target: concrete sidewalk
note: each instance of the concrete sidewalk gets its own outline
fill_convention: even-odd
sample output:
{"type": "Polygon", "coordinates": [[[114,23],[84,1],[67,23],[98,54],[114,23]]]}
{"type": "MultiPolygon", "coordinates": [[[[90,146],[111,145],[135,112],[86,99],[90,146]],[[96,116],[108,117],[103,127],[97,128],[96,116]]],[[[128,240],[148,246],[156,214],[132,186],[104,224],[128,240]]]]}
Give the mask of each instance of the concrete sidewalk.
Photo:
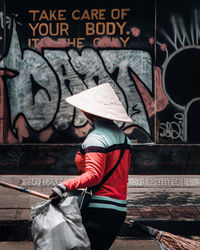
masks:
{"type": "MultiPolygon", "coordinates": [[[[128,201],[127,221],[133,219],[158,229],[188,237],[198,239],[200,235],[199,231],[200,225],[200,176],[129,176],[128,201]]],[[[31,239],[30,232],[30,208],[43,200],[43,199],[0,186],[0,241],[25,241],[31,239]]],[[[27,188],[49,195],[52,188],[58,183],[73,176],[58,176],[18,175],[1,175],[0,180],[27,188]]],[[[130,237],[133,239],[149,239],[149,235],[146,235],[137,228],[131,228],[124,224],[120,233],[120,237],[130,237]]]]}
{"type": "MultiPolygon", "coordinates": [[[[110,250],[153,250],[158,250],[160,249],[156,242],[153,240],[130,240],[120,239],[116,239],[112,246],[110,250]]],[[[0,249],[5,250],[34,250],[34,247],[32,242],[28,241],[25,241],[21,242],[0,242],[0,249]]]]}

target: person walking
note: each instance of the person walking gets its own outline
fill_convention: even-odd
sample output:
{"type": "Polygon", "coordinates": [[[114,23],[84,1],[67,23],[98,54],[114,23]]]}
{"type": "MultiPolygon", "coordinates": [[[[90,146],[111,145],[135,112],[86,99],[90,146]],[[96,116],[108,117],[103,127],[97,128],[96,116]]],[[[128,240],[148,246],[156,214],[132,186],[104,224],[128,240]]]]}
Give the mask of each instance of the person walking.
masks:
{"type": "Polygon", "coordinates": [[[76,153],[75,161],[80,175],[74,178],[69,179],[59,184],[53,188],[50,198],[59,200],[64,192],[85,188],[91,188],[101,183],[102,179],[115,168],[114,172],[110,176],[97,191],[93,194],[86,212],[82,219],[91,244],[91,250],[105,250],[109,249],[116,238],[125,219],[127,209],[126,205],[128,176],[131,158],[131,142],[124,133],[117,125],[114,121],[131,123],[133,122],[125,110],[113,88],[109,83],[105,83],[83,91],[70,97],[66,98],[66,102],[81,110],[92,125],[93,129],[87,136],[82,144],[80,150],[76,153]]]}

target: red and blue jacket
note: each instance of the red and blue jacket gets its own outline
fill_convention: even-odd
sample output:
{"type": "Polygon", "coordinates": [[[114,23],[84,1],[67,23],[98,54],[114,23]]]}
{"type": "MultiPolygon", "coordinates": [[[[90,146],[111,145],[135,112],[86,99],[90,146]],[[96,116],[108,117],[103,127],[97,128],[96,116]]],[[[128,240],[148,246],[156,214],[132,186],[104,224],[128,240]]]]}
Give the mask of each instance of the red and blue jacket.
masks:
{"type": "MultiPolygon", "coordinates": [[[[75,160],[80,176],[67,180],[60,184],[65,191],[69,191],[94,186],[100,183],[103,177],[114,167],[118,160],[120,155],[122,145],[124,144],[125,138],[125,134],[114,122],[99,118],[93,122],[94,130],[87,136],[82,145],[80,150],[77,152],[75,160]]],[[[89,207],[98,208],[114,209],[119,211],[126,212],[127,184],[128,180],[128,176],[131,158],[131,143],[128,138],[125,147],[125,151],[121,160],[118,166],[110,177],[96,193],[92,197],[89,207]]]]}

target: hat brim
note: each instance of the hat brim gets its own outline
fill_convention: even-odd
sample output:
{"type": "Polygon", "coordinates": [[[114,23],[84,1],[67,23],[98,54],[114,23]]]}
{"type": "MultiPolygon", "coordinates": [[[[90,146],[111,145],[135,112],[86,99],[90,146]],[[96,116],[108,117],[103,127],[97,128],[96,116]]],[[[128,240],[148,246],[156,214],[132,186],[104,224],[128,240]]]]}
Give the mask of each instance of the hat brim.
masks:
{"type": "Polygon", "coordinates": [[[120,122],[125,122],[132,123],[133,121],[128,115],[125,109],[121,103],[117,95],[114,90],[109,83],[104,83],[81,92],[65,99],[66,102],[75,107],[85,112],[107,119],[120,122]]]}

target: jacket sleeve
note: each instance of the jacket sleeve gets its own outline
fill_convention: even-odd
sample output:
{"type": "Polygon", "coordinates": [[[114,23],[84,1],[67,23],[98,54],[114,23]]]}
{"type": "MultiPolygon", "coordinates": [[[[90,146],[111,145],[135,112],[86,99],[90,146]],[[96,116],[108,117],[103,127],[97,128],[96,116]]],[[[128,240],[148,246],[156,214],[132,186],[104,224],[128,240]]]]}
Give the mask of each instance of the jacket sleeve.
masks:
{"type": "Polygon", "coordinates": [[[93,152],[89,152],[85,154],[85,163],[86,167],[85,168],[85,172],[79,176],[65,181],[62,183],[65,187],[67,192],[68,191],[74,190],[76,189],[90,187],[99,184],[104,175],[105,168],[106,164],[106,153],[93,152]]]}

